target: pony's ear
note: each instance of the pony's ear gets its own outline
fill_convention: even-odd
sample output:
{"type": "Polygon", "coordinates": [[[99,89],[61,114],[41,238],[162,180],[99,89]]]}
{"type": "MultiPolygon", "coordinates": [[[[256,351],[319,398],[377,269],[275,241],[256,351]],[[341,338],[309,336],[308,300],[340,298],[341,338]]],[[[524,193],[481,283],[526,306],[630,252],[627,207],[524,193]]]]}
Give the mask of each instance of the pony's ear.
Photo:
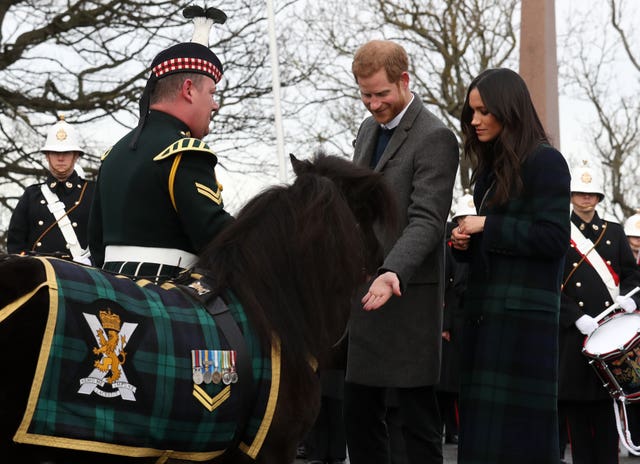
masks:
{"type": "Polygon", "coordinates": [[[294,172],[298,177],[304,170],[305,164],[309,164],[296,158],[294,154],[290,153],[289,155],[291,163],[294,172]]]}

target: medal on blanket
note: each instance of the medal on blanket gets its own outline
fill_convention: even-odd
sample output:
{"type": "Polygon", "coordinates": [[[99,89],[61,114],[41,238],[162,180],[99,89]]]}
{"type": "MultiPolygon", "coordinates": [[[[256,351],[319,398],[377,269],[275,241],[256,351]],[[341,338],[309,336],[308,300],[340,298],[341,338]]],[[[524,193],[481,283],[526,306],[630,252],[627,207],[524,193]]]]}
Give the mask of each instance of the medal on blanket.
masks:
{"type": "Polygon", "coordinates": [[[219,384],[221,381],[222,376],[219,370],[220,362],[220,351],[216,350],[213,353],[214,366],[214,370],[212,376],[212,380],[215,384],[219,384]]]}
{"type": "Polygon", "coordinates": [[[229,385],[231,382],[230,370],[230,366],[229,351],[223,351],[223,369],[222,380],[225,385],[229,385]]]}
{"type": "Polygon", "coordinates": [[[205,358],[204,362],[205,370],[203,375],[203,379],[206,384],[210,384],[212,380],[212,373],[211,368],[213,363],[209,359],[210,354],[210,350],[204,350],[205,358]]]}
{"type": "Polygon", "coordinates": [[[231,383],[237,383],[238,379],[238,376],[236,370],[236,351],[231,351],[231,364],[230,379],[231,383]]]}
{"type": "Polygon", "coordinates": [[[200,354],[200,350],[191,350],[192,365],[193,373],[192,377],[195,384],[200,385],[203,381],[203,376],[201,364],[200,354]]]}

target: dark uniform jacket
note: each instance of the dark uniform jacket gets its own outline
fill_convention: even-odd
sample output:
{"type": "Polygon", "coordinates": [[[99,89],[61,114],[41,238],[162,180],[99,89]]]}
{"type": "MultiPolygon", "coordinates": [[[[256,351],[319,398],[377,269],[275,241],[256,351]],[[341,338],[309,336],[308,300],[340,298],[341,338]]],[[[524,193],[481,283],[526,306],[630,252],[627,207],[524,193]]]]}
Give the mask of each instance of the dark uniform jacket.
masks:
{"type": "MultiPolygon", "coordinates": [[[[441,376],[438,387],[439,391],[454,392],[459,392],[459,373],[461,362],[462,331],[464,323],[463,310],[463,299],[466,288],[468,271],[468,263],[456,261],[449,244],[447,243],[445,261],[445,275],[446,279],[445,288],[443,320],[442,331],[449,331],[450,337],[448,341],[443,339],[442,351],[441,376]]],[[[449,237],[451,234],[451,229],[456,224],[449,224],[447,228],[449,237]]]]}
{"type": "Polygon", "coordinates": [[[186,124],[171,115],[157,111],[151,111],[138,140],[136,151],[129,147],[133,131],[123,138],[104,155],[99,175],[96,196],[92,207],[89,231],[92,257],[98,265],[103,265],[105,245],[117,245],[173,248],[196,254],[216,236],[217,232],[232,218],[224,209],[221,193],[222,187],[217,181],[215,171],[217,160],[215,155],[203,141],[190,137],[186,124]]]}
{"type": "Polygon", "coordinates": [[[46,183],[64,204],[69,218],[81,247],[86,250],[88,243],[87,229],[91,202],[94,195],[95,183],[81,178],[75,172],[65,181],[59,182],[50,174],[44,183],[32,185],[26,188],[12,215],[7,235],[7,249],[9,253],[19,253],[25,251],[31,251],[48,254],[56,252],[65,253],[69,252],[66,242],[58,226],[53,224],[57,221],[47,207],[47,203],[41,191],[41,186],[46,183]]]}
{"type": "MultiPolygon", "coordinates": [[[[571,246],[568,251],[564,273],[564,280],[573,272],[563,286],[560,322],[560,329],[559,400],[587,400],[608,399],[609,395],[586,358],[582,353],[585,336],[575,327],[575,321],[585,314],[596,317],[614,302],[601,278],[587,260],[583,261],[573,273],[574,268],[581,259],[581,255],[571,246]]],[[[596,214],[590,224],[585,223],[573,212],[570,219],[582,231],[583,235],[595,244],[597,252],[619,277],[621,296],[640,285],[640,271],[634,261],[633,255],[621,225],[603,220],[596,214]],[[604,231],[602,238],[598,242],[598,237],[604,231]]],[[[629,340],[620,340],[621,345],[629,340]]],[[[633,298],[639,302],[637,294],[633,298]]]]}

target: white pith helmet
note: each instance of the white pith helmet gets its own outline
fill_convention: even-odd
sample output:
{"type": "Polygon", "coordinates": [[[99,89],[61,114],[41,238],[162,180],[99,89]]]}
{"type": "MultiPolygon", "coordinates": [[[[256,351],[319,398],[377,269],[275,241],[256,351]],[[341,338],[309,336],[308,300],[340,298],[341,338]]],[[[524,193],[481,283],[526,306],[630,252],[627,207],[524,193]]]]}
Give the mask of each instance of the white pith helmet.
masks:
{"type": "Polygon", "coordinates": [[[63,115],[59,115],[59,121],[54,124],[48,131],[46,142],[44,146],[41,150],[43,152],[57,152],[78,151],[81,155],[85,152],[80,146],[76,129],[65,121],[63,115]]]}
{"type": "Polygon", "coordinates": [[[629,217],[625,222],[624,227],[624,231],[626,236],[635,237],[640,237],[640,209],[635,214],[629,217]]]}
{"type": "Polygon", "coordinates": [[[465,189],[465,194],[456,201],[453,212],[452,221],[459,217],[464,216],[473,215],[473,216],[477,215],[476,208],[474,204],[473,196],[470,194],[468,189],[465,189]]]}
{"type": "Polygon", "coordinates": [[[571,176],[571,183],[570,185],[571,193],[593,193],[598,194],[601,201],[604,197],[604,192],[601,180],[601,176],[598,174],[589,166],[587,161],[583,161],[583,165],[573,169],[571,176]]]}

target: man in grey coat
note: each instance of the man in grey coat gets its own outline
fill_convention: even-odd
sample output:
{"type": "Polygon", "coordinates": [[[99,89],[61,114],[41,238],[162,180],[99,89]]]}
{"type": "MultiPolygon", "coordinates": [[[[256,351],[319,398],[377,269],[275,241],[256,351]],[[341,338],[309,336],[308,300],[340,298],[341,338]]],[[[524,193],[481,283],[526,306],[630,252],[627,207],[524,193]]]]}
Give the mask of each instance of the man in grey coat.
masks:
{"type": "Polygon", "coordinates": [[[395,236],[380,238],[384,244],[385,256],[377,275],[362,298],[362,306],[354,307],[350,320],[345,396],[345,420],[349,458],[352,464],[389,463],[389,442],[385,419],[385,398],[387,389],[394,388],[397,393],[399,413],[403,424],[404,446],[409,463],[442,463],[442,447],[440,423],[434,388],[439,379],[444,280],[444,235],[458,163],[458,145],[454,134],[434,115],[426,109],[419,97],[409,90],[408,57],[402,46],[390,41],[371,41],[362,46],[355,55],[352,68],[364,104],[371,114],[361,125],[355,142],[354,163],[382,172],[395,194],[401,225],[395,236]]]}

